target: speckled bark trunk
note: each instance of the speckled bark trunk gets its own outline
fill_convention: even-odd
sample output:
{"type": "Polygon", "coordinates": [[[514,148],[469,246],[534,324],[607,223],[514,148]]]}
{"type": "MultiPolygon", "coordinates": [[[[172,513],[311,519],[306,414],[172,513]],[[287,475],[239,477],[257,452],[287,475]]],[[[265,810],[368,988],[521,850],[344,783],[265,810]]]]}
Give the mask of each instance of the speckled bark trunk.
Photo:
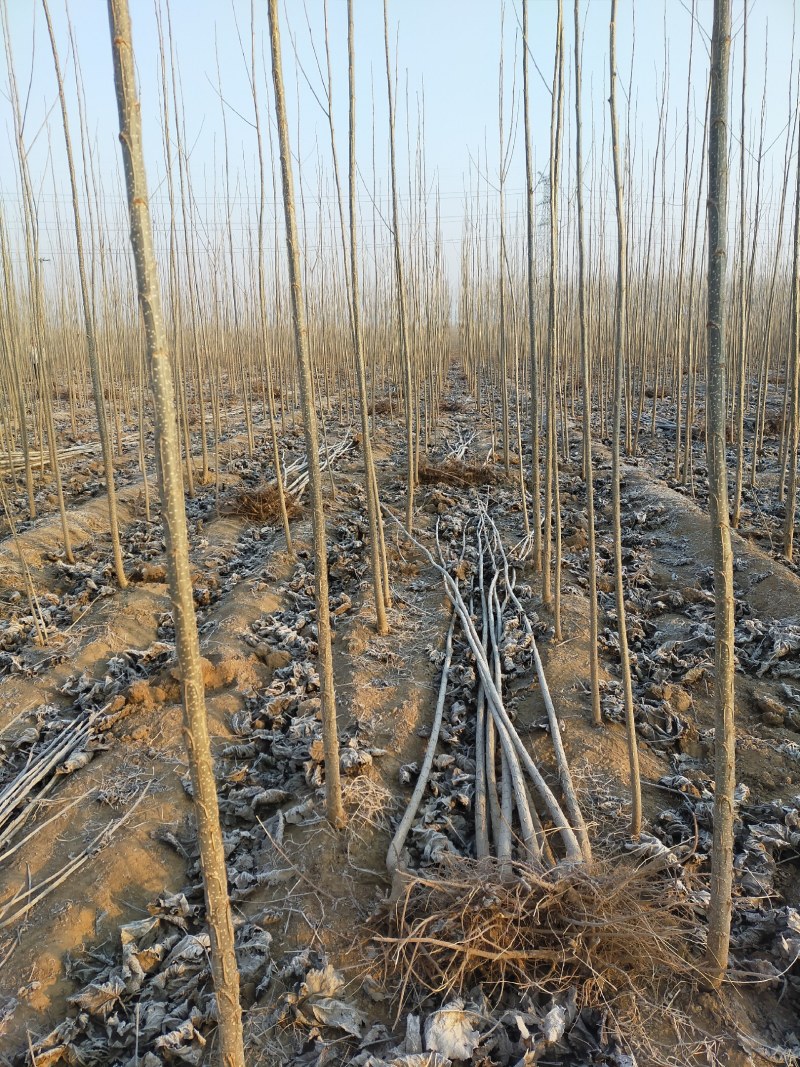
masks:
{"type": "Polygon", "coordinates": [[[305,307],[301,281],[301,273],[288,128],[283,78],[277,0],[268,0],[268,9],[276,122],[279,143],[293,322],[309,477],[309,490],[312,518],[316,594],[320,684],[322,703],[326,798],[328,820],[337,828],[345,822],[341,793],[336,706],[333,679],[325,522],[323,510],[318,436],[305,307]]]}
{"type": "Polygon", "coordinates": [[[720,985],[727,968],[732,907],[733,839],[733,798],[735,782],[733,562],[730,535],[726,455],[726,351],[725,340],[728,166],[727,158],[730,33],[730,0],[715,0],[711,61],[711,85],[708,172],[707,425],[707,452],[709,495],[715,586],[715,793],[713,817],[713,843],[707,960],[712,984],[720,985]]]}
{"type": "Polygon", "coordinates": [[[602,724],[599,684],[597,592],[596,583],[596,561],[591,427],[592,391],[586,319],[583,178],[581,108],[581,43],[579,17],[579,0],[574,0],[575,59],[576,175],[578,239],[578,282],[581,378],[581,389],[583,397],[583,460],[585,474],[589,593],[590,636],[589,640],[590,680],[593,723],[598,726],[602,724]]]}
{"type": "Polygon", "coordinates": [[[615,577],[615,595],[619,641],[620,666],[623,688],[631,786],[631,836],[638,839],[641,828],[642,815],[640,774],[634,714],[632,685],[627,636],[622,553],[620,480],[621,416],[625,351],[627,346],[627,237],[623,193],[623,176],[620,161],[619,132],[616,105],[616,0],[612,0],[610,26],[610,96],[611,126],[617,229],[618,266],[616,300],[616,334],[615,347],[612,446],[612,498],[615,577]]]}
{"type": "Polygon", "coordinates": [[[362,444],[365,472],[365,484],[370,532],[370,553],[376,616],[376,629],[381,635],[388,632],[384,590],[381,550],[381,517],[371,439],[365,363],[363,353],[358,270],[356,196],[355,95],[353,0],[348,0],[348,75],[349,97],[349,170],[348,191],[350,234],[349,250],[350,268],[350,294],[352,305],[352,330],[362,428],[362,444]]]}
{"type": "Polygon", "coordinates": [[[154,400],[155,429],[169,592],[173,608],[178,662],[180,666],[185,740],[189,761],[211,945],[211,963],[219,1020],[220,1058],[223,1067],[245,1067],[237,965],[215,779],[210,744],[189,565],[189,551],[173,381],[158,283],[142,143],[141,116],[135,81],[130,17],[127,0],[109,0],[109,17],[122,150],[130,217],[131,240],[154,400]]]}

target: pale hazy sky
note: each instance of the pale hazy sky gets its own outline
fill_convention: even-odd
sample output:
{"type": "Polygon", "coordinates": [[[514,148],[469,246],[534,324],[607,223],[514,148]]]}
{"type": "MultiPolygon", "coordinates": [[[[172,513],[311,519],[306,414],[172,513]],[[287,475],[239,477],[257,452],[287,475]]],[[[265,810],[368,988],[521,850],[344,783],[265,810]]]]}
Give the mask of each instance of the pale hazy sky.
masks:
{"type": "MultiPolygon", "coordinates": [[[[407,190],[406,98],[411,112],[411,153],[416,152],[416,128],[424,94],[426,171],[430,189],[438,183],[445,240],[455,248],[459,241],[470,165],[488,150],[488,178],[496,183],[498,166],[497,102],[502,10],[504,19],[506,128],[521,115],[520,0],[390,0],[390,23],[399,76],[398,149],[404,173],[401,188],[407,190]]],[[[246,204],[255,194],[255,135],[242,46],[250,57],[250,3],[246,0],[171,0],[171,16],[180,69],[195,197],[201,210],[225,210],[221,203],[222,127],[215,54],[218,50],[232,170],[238,172],[233,213],[244,243],[249,240],[246,204]]],[[[618,7],[618,60],[622,90],[632,85],[631,101],[620,100],[622,123],[630,122],[634,182],[652,158],[666,61],[667,183],[682,179],[692,0],[620,0],[618,7]]],[[[17,80],[27,105],[25,129],[32,170],[41,197],[42,255],[59,254],[54,244],[56,209],[66,218],[68,185],[49,45],[39,0],[6,0],[17,80]]],[[[751,147],[756,148],[762,96],[766,85],[764,189],[778,188],[788,117],[794,10],[793,0],[751,0],[748,19],[748,119],[751,147]]],[[[330,156],[327,121],[304,78],[322,91],[311,39],[324,70],[323,0],[285,0],[282,9],[284,68],[291,111],[292,138],[301,160],[307,198],[317,197],[319,163],[328,173],[330,156]],[[292,39],[305,75],[298,70],[292,39]]],[[[126,234],[120,199],[119,154],[106,5],[102,0],[69,0],[86,95],[89,126],[114,233],[126,234]]],[[[386,95],[382,0],[355,0],[359,163],[366,186],[372,185],[372,98],[377,126],[377,169],[385,192],[386,160],[386,95]]],[[[142,100],[150,184],[156,207],[166,198],[160,124],[160,80],[154,0],[130,0],[142,100]]],[[[582,2],[585,157],[589,168],[593,141],[598,154],[608,125],[608,0],[582,2]]],[[[543,78],[534,70],[532,88],[534,146],[539,169],[547,165],[550,113],[549,81],[552,77],[556,0],[530,0],[530,47],[543,78]]],[[[339,161],[346,168],[347,129],[346,0],[328,0],[339,161]]],[[[699,171],[712,0],[695,0],[692,137],[695,143],[695,183],[699,171]]],[[[0,193],[11,216],[18,200],[5,54],[0,59],[0,193]]],[[[68,77],[73,136],[77,138],[78,119],[64,0],[49,0],[68,77]]],[[[524,145],[519,121],[507,183],[510,220],[522,209],[524,145]]],[[[734,132],[738,132],[743,2],[734,0],[732,115],[734,132]]],[[[567,110],[571,125],[573,22],[572,3],[564,7],[568,86],[567,110]]],[[[266,4],[255,0],[258,53],[266,57],[266,4]]],[[[270,107],[262,65],[261,108],[270,107]]],[[[359,187],[362,210],[370,209],[367,187],[359,187]]]]}

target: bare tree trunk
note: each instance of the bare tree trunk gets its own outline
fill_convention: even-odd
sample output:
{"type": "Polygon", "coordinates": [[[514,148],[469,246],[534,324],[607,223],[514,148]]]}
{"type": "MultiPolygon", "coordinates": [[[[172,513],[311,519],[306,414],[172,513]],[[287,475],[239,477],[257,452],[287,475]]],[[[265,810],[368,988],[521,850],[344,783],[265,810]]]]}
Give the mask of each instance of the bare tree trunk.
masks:
{"type": "Polygon", "coordinates": [[[598,726],[602,724],[599,685],[597,590],[591,431],[592,395],[590,360],[587,343],[583,198],[581,100],[581,41],[579,21],[579,0],[574,0],[576,144],[576,175],[578,242],[578,286],[581,374],[583,401],[583,457],[586,492],[586,513],[587,525],[590,633],[589,643],[592,722],[598,726]]]}
{"type": "MultiPolygon", "coordinates": [[[[272,354],[268,349],[264,248],[264,223],[266,212],[266,192],[264,156],[257,88],[255,19],[255,3],[251,0],[251,69],[249,73],[253,104],[257,142],[259,167],[258,234],[258,274],[260,333],[263,347],[262,364],[266,372],[266,394],[272,451],[281,520],[289,554],[293,554],[293,547],[285,496],[283,473],[281,465],[274,407],[272,364],[272,354]]],[[[274,186],[274,172],[273,168],[273,190],[274,186]]]]}
{"type": "MultiPolygon", "coordinates": [[[[545,384],[547,428],[545,470],[545,505],[542,598],[545,605],[553,607],[555,636],[560,640],[560,594],[557,587],[554,599],[551,575],[553,552],[552,538],[554,526],[557,534],[559,528],[558,471],[558,450],[556,418],[557,360],[557,327],[559,260],[558,196],[563,112],[563,0],[558,0],[556,38],[552,88],[550,142],[549,187],[549,229],[550,251],[546,380],[545,384]]],[[[557,586],[560,579],[560,559],[556,556],[555,565],[557,586]]]]}
{"type": "Polygon", "coordinates": [[[276,118],[280,155],[295,344],[298,366],[308,468],[313,533],[320,677],[322,704],[327,816],[333,826],[341,827],[345,820],[340,783],[339,752],[332,660],[325,523],[322,498],[317,423],[308,341],[305,307],[301,282],[301,273],[288,128],[283,80],[277,0],[268,0],[268,10],[276,118]]]}
{"type": "Polygon", "coordinates": [[[122,150],[130,216],[130,228],[140,305],[144,324],[154,403],[155,427],[168,582],[172,604],[184,710],[184,731],[189,761],[211,944],[211,963],[219,1020],[221,1061],[224,1067],[245,1067],[238,974],[215,778],[211,751],[189,564],[189,553],[173,383],[157,273],[142,142],[141,110],[136,90],[130,16],[127,0],[109,0],[108,7],[122,150]]]}
{"type": "MultiPolygon", "coordinates": [[[[682,438],[682,406],[683,384],[685,370],[684,355],[685,346],[683,326],[683,306],[685,298],[684,276],[685,268],[685,251],[688,222],[688,201],[690,158],[689,152],[691,123],[690,118],[690,109],[692,86],[692,68],[694,52],[694,14],[697,0],[692,0],[692,27],[689,50],[686,109],[686,131],[684,157],[683,202],[681,213],[681,231],[678,270],[675,344],[676,364],[676,426],[674,464],[674,476],[676,480],[680,477],[682,438]]],[[[689,435],[686,442],[686,448],[691,449],[691,435],[689,427],[689,435]]],[[[687,412],[689,407],[689,399],[687,394],[686,406],[687,412]]],[[[690,287],[688,298],[692,299],[692,291],[690,287]]]]}
{"type": "Polygon", "coordinates": [[[523,91],[525,138],[526,189],[528,328],[529,340],[530,380],[531,480],[534,567],[539,571],[542,565],[541,496],[539,461],[539,360],[536,341],[536,302],[534,269],[535,247],[535,218],[533,164],[530,123],[528,35],[528,0],[523,0],[523,91]]]}
{"type": "Polygon", "coordinates": [[[407,492],[405,526],[407,533],[411,534],[413,523],[413,508],[415,481],[413,413],[414,409],[414,395],[412,379],[411,352],[405,281],[401,245],[396,170],[395,131],[395,106],[389,46],[388,19],[388,0],[384,0],[384,29],[389,121],[393,242],[395,261],[397,303],[399,316],[406,426],[407,472],[407,492]]]}
{"type": "Polygon", "coordinates": [[[790,561],[794,554],[794,523],[797,506],[797,451],[800,434],[800,155],[798,155],[797,174],[795,180],[794,221],[794,252],[792,258],[792,318],[788,365],[789,369],[787,376],[791,392],[790,403],[789,442],[787,448],[788,481],[786,491],[786,513],[783,529],[783,555],[790,561]]]}
{"type": "Polygon", "coordinates": [[[7,351],[10,382],[13,405],[16,409],[21,450],[23,457],[29,518],[36,518],[36,507],[27,423],[27,414],[25,400],[24,385],[20,371],[19,346],[15,341],[15,332],[11,324],[16,323],[15,289],[2,206],[0,204],[0,256],[5,293],[4,310],[4,337],[7,351]]]}
{"type": "MultiPolygon", "coordinates": [[[[163,114],[162,127],[170,220],[169,225],[169,287],[173,349],[172,356],[176,369],[179,404],[178,412],[179,430],[183,438],[186,475],[186,488],[189,498],[194,498],[194,474],[187,403],[187,391],[183,385],[184,349],[182,323],[182,305],[177,253],[177,235],[174,182],[173,177],[173,142],[169,118],[169,96],[167,84],[167,61],[160,19],[158,23],[163,114]]],[[[180,127],[177,121],[178,108],[177,67],[169,3],[166,3],[169,55],[173,104],[176,117],[175,138],[179,159],[181,142],[180,127]]]]}
{"type": "Polygon", "coordinates": [[[505,233],[505,179],[507,168],[506,147],[504,143],[503,102],[504,85],[503,38],[504,8],[501,4],[499,80],[498,97],[499,153],[500,163],[498,189],[499,197],[499,309],[499,367],[502,421],[503,466],[508,475],[510,468],[508,374],[508,360],[506,314],[505,261],[506,256],[505,233]]]}
{"type": "Polygon", "coordinates": [[[66,562],[75,563],[64,498],[51,398],[52,383],[49,372],[50,360],[45,344],[44,295],[40,270],[38,213],[30,177],[27,152],[23,135],[24,120],[21,108],[8,29],[7,3],[3,0],[1,11],[14,127],[23,197],[23,211],[25,238],[25,251],[32,320],[32,336],[30,347],[32,358],[34,385],[38,388],[41,414],[40,428],[41,466],[42,475],[44,468],[44,438],[46,429],[50,459],[63,535],[66,562]]]}
{"type": "Polygon", "coordinates": [[[87,280],[77,185],[62,74],[47,0],[42,0],[51,47],[61,109],[66,152],[71,187],[77,254],[77,261],[83,310],[87,349],[98,424],[98,429],[106,478],[110,530],[115,571],[119,586],[123,589],[127,587],[120,541],[114,475],[114,463],[106,416],[101,373],[96,341],[94,309],[92,303],[87,280]]]}
{"type": "Polygon", "coordinates": [[[620,473],[621,417],[624,360],[627,343],[627,241],[623,196],[623,180],[620,163],[619,137],[616,104],[616,14],[617,0],[612,0],[610,26],[610,98],[612,146],[617,224],[618,269],[616,299],[616,338],[615,351],[612,450],[612,498],[616,604],[620,662],[624,699],[632,799],[631,834],[636,839],[641,831],[641,789],[626,622],[622,552],[620,473]]]}
{"type": "MultiPolygon", "coordinates": [[[[748,5],[746,1],[743,7],[741,109],[740,128],[739,231],[740,264],[739,268],[738,319],[738,344],[735,401],[735,438],[737,446],[737,459],[733,506],[731,510],[731,525],[735,530],[740,524],[744,458],[744,426],[746,391],[745,382],[748,367],[747,352],[747,339],[748,317],[746,302],[746,272],[747,258],[745,254],[746,199],[746,159],[745,136],[747,58],[747,25],[748,5]]],[[[752,240],[755,246],[755,233],[752,240]]]]}
{"type": "Polygon", "coordinates": [[[376,629],[381,635],[388,632],[384,593],[381,551],[381,516],[371,439],[365,365],[363,356],[357,246],[356,187],[355,98],[354,38],[353,0],[348,0],[348,74],[349,96],[349,176],[348,187],[350,230],[350,289],[353,341],[362,425],[362,444],[365,472],[365,484],[370,532],[370,552],[376,615],[376,629]]]}
{"type": "Polygon", "coordinates": [[[711,92],[708,158],[708,202],[707,423],[707,452],[709,496],[715,582],[715,785],[712,862],[707,959],[710,979],[715,986],[722,983],[727,965],[732,908],[733,842],[733,800],[735,779],[734,673],[735,669],[733,572],[726,463],[726,366],[725,325],[726,299],[728,164],[727,156],[730,37],[731,12],[729,0],[715,0],[711,60],[711,92]]]}

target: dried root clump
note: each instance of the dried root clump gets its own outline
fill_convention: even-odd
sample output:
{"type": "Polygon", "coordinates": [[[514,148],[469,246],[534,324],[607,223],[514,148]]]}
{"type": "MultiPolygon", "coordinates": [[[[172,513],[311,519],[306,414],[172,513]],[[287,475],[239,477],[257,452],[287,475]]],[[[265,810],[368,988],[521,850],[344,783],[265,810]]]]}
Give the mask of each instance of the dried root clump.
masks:
{"type": "Polygon", "coordinates": [[[609,1009],[624,1027],[626,1014],[673,1000],[662,993],[692,979],[699,942],[696,919],[669,884],[645,865],[636,866],[626,857],[558,868],[543,874],[524,864],[514,863],[511,872],[494,861],[448,856],[435,873],[410,876],[390,915],[392,936],[375,936],[384,949],[386,971],[402,974],[401,998],[404,1003],[412,994],[449,998],[481,985],[488,997],[508,989],[535,990],[550,996],[576,989],[578,1007],[609,1009]]]}
{"type": "MultiPolygon", "coordinates": [[[[277,484],[271,483],[258,489],[241,491],[229,502],[226,509],[227,513],[243,517],[264,524],[276,523],[281,521],[280,499],[277,484]]],[[[287,493],[285,497],[286,509],[289,520],[302,514],[302,506],[294,496],[287,493]]]]}
{"type": "Polygon", "coordinates": [[[419,481],[423,484],[449,484],[459,486],[492,485],[504,481],[504,475],[492,468],[474,464],[468,464],[456,458],[449,458],[439,463],[423,461],[419,463],[419,481]]]}
{"type": "Polygon", "coordinates": [[[342,790],[344,804],[350,814],[350,824],[357,827],[369,826],[378,831],[388,831],[390,827],[390,818],[398,806],[397,798],[387,787],[366,775],[362,774],[344,780],[342,790]]]}
{"type": "Polygon", "coordinates": [[[440,411],[444,413],[463,413],[469,410],[469,403],[464,397],[450,395],[442,399],[440,406],[440,411]]]}

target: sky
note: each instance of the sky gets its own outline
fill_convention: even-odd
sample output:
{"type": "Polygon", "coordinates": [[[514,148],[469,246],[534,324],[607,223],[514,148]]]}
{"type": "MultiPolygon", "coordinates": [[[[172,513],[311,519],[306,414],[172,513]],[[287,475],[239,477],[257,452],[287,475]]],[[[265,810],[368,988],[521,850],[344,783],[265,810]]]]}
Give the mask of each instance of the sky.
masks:
{"type": "MultiPolygon", "coordinates": [[[[498,95],[501,50],[504,58],[504,120],[510,155],[505,181],[507,215],[511,229],[523,222],[524,144],[521,123],[521,0],[389,0],[390,40],[398,81],[397,131],[401,197],[409,205],[409,159],[413,174],[420,117],[424,114],[424,168],[431,220],[434,188],[439,192],[442,228],[452,269],[457,261],[466,200],[489,196],[489,218],[496,219],[499,170],[498,95]]],[[[210,231],[228,210],[243,255],[253,242],[252,208],[257,192],[256,145],[248,74],[251,9],[250,0],[171,0],[169,11],[179,69],[195,206],[210,231]],[[232,195],[223,195],[223,106],[226,114],[232,195]]],[[[620,119],[632,145],[630,202],[633,213],[648,189],[662,101],[667,129],[665,171],[670,203],[680,201],[685,144],[687,87],[691,98],[692,189],[697,190],[713,0],[689,0],[619,0],[617,28],[620,119]]],[[[58,235],[58,219],[68,222],[69,190],[50,48],[39,0],[6,0],[11,53],[25,106],[25,142],[38,199],[43,258],[73,255],[68,233],[58,235]]],[[[308,206],[320,200],[325,218],[334,208],[328,123],[321,105],[325,64],[323,0],[284,0],[280,10],[292,140],[308,206]]],[[[763,189],[773,205],[782,176],[794,44],[794,0],[751,0],[748,10],[748,81],[746,98],[748,166],[753,174],[763,94],[765,106],[763,189]]],[[[100,0],[70,0],[69,7],[86,100],[87,124],[112,243],[127,239],[106,5],[100,0]]],[[[359,205],[370,226],[373,187],[385,214],[388,170],[386,85],[382,0],[355,0],[359,205]],[[373,177],[373,124],[377,175],[373,177]]],[[[153,212],[163,241],[167,193],[161,124],[160,73],[156,5],[165,21],[166,0],[130,0],[153,212]]],[[[608,182],[608,0],[581,2],[585,170],[608,182]]],[[[532,134],[538,172],[547,166],[550,130],[550,99],[557,7],[555,0],[529,0],[530,27],[532,134]]],[[[347,87],[346,0],[327,0],[339,162],[344,180],[347,163],[347,87]]],[[[0,196],[12,226],[19,199],[5,50],[0,60],[0,196]]],[[[73,139],[79,139],[75,73],[64,0],[49,0],[67,86],[73,139]]],[[[259,100],[265,123],[272,105],[264,0],[254,0],[259,100]]],[[[732,120],[738,138],[744,0],[733,0],[732,120]]],[[[564,9],[567,68],[565,167],[572,168],[573,9],[568,1],[564,9]]],[[[308,247],[315,243],[316,208],[308,207],[308,247]]],[[[328,222],[323,244],[336,239],[328,222]]],[[[574,185],[574,173],[565,172],[565,185],[574,185]]],[[[378,244],[389,237],[384,226],[378,244]]]]}

